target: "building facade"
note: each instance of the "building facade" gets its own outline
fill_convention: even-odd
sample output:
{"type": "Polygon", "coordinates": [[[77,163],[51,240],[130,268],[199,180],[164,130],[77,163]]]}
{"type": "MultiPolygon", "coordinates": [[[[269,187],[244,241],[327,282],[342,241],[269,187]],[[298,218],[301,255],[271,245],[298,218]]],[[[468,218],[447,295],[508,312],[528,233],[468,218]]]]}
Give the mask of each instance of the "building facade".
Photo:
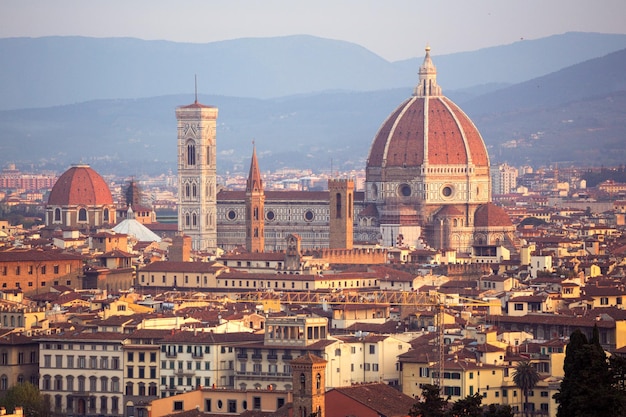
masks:
{"type": "MultiPolygon", "coordinates": [[[[495,223],[497,234],[492,233],[491,224],[475,224],[476,212],[483,206],[491,203],[491,182],[489,157],[483,140],[477,128],[463,111],[443,94],[437,82],[437,72],[427,47],[425,58],[419,70],[419,81],[412,96],[399,105],[382,124],[372,143],[366,166],[365,192],[352,192],[338,188],[341,182],[329,181],[330,191],[266,191],[264,213],[258,214],[264,221],[265,250],[285,250],[285,238],[290,234],[300,235],[303,249],[351,246],[348,239],[337,240],[338,233],[352,231],[353,242],[364,244],[380,244],[386,247],[396,246],[429,247],[437,249],[451,249],[470,254],[476,245],[508,246],[511,250],[516,244],[511,237],[514,231],[512,224],[495,223]],[[478,242],[477,234],[492,237],[493,242],[478,242]],[[338,218],[339,208],[344,217],[338,218]]],[[[218,247],[229,250],[245,240],[247,220],[245,192],[224,190],[217,195],[218,247]]]]}

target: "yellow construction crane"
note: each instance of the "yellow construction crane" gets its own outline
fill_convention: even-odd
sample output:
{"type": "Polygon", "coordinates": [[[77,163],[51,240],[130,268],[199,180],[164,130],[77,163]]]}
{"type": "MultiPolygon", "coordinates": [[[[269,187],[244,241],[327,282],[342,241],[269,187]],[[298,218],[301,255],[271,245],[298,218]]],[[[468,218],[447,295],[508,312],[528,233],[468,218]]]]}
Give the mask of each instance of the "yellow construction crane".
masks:
{"type": "Polygon", "coordinates": [[[410,291],[344,291],[334,292],[318,292],[284,291],[280,292],[268,291],[259,291],[230,294],[237,301],[264,303],[273,303],[306,305],[311,304],[316,305],[331,304],[385,304],[399,306],[428,307],[435,311],[435,323],[437,334],[436,342],[438,347],[437,368],[437,378],[433,378],[437,385],[442,388],[445,362],[444,357],[444,315],[446,307],[464,306],[471,307],[488,307],[488,314],[500,314],[501,304],[497,299],[485,301],[456,296],[451,296],[433,291],[426,292],[410,291]]]}

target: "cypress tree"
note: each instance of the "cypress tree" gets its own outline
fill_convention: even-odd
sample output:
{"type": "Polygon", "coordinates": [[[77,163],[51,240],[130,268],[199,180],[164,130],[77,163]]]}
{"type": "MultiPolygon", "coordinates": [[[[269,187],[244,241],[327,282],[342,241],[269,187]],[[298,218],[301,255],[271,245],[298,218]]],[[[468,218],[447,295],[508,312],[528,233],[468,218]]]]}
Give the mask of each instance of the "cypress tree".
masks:
{"type": "Polygon", "coordinates": [[[617,417],[624,415],[623,400],[623,393],[616,387],[614,377],[605,353],[599,341],[599,332],[595,326],[590,342],[579,329],[573,332],[568,343],[564,363],[564,377],[559,391],[554,397],[559,404],[557,413],[557,417],[617,417]]]}

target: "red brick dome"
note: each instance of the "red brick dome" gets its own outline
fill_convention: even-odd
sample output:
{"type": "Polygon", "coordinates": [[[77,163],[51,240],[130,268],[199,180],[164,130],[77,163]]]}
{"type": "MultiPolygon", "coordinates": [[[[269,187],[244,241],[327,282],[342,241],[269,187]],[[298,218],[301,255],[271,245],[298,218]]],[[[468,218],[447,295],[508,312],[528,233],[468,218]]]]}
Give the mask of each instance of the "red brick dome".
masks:
{"type": "Polygon", "coordinates": [[[508,215],[503,208],[491,203],[487,203],[478,207],[474,215],[474,223],[475,227],[512,226],[512,223],[508,215]]]}
{"type": "Polygon", "coordinates": [[[467,115],[453,102],[441,94],[441,89],[436,82],[436,71],[427,48],[424,62],[420,69],[420,82],[413,95],[392,112],[382,125],[373,140],[367,164],[368,168],[415,168],[426,164],[430,166],[453,165],[469,165],[489,167],[489,160],[486,148],[480,133],[467,115]]]}
{"type": "Polygon", "coordinates": [[[74,165],[59,177],[52,189],[48,201],[48,205],[64,206],[75,205],[84,205],[88,206],[101,205],[109,205],[113,204],[113,199],[108,186],[102,177],[95,171],[87,165],[74,165]]]}

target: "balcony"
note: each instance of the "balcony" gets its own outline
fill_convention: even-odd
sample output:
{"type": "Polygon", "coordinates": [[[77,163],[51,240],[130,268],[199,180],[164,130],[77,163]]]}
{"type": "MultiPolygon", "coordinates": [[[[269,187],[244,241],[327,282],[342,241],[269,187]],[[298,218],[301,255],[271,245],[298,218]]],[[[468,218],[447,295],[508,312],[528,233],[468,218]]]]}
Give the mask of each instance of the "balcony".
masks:
{"type": "Polygon", "coordinates": [[[165,352],[165,356],[168,358],[174,358],[178,355],[177,354],[174,350],[174,352],[167,351],[169,352],[165,352]]]}
{"type": "Polygon", "coordinates": [[[255,353],[253,354],[252,355],[252,359],[255,360],[262,360],[262,354],[260,353],[255,353]]]}
{"type": "Polygon", "coordinates": [[[196,352],[192,353],[192,358],[203,358],[203,353],[201,352],[196,352]]]}
{"type": "Polygon", "coordinates": [[[272,360],[276,361],[278,359],[278,355],[276,354],[268,354],[267,357],[268,360],[272,360]]]}
{"type": "Polygon", "coordinates": [[[194,370],[177,369],[175,373],[177,375],[193,375],[195,374],[194,370]]]}
{"type": "Polygon", "coordinates": [[[267,372],[245,372],[237,371],[236,374],[237,377],[244,377],[249,380],[259,380],[263,381],[274,380],[291,380],[292,376],[291,373],[281,373],[275,372],[277,373],[267,372]]]}
{"type": "Polygon", "coordinates": [[[290,353],[289,355],[285,354],[283,356],[282,354],[282,359],[285,360],[292,360],[293,358],[293,357],[290,353]]]}
{"type": "Polygon", "coordinates": [[[237,359],[247,360],[248,358],[247,353],[238,353],[237,355],[237,359]]]}

